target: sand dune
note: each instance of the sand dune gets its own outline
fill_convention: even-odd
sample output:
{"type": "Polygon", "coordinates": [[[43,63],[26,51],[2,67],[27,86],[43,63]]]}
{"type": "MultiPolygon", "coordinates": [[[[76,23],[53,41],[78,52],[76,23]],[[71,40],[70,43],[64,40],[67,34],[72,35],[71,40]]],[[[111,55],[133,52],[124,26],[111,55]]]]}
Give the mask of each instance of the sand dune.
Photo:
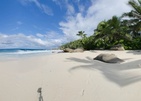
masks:
{"type": "Polygon", "coordinates": [[[0,101],[141,101],[141,52],[137,51],[87,51],[82,53],[61,53],[50,55],[42,56],[38,56],[26,58],[21,58],[8,61],[0,61],[0,101]],[[118,64],[110,64],[98,61],[92,59],[101,53],[112,53],[116,55],[120,58],[125,60],[125,62],[118,64]],[[42,94],[36,91],[41,87],[42,89],[42,94]]]}

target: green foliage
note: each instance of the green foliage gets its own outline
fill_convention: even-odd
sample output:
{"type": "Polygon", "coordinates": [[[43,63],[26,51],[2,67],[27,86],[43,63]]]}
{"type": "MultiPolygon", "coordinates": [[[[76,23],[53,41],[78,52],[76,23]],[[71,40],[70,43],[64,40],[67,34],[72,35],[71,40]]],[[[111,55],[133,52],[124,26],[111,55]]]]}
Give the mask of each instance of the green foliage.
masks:
{"type": "Polygon", "coordinates": [[[141,37],[136,37],[136,39],[135,37],[129,46],[131,46],[133,50],[134,50],[138,49],[137,50],[141,49],[141,37]]]}
{"type": "Polygon", "coordinates": [[[77,35],[81,37],[81,39],[70,42],[61,46],[61,49],[68,48],[76,49],[77,48],[84,48],[85,50],[100,49],[109,49],[114,45],[120,44],[124,46],[124,48],[130,50],[137,49],[141,49],[141,37],[139,33],[140,31],[141,33],[141,0],[138,0],[138,2],[133,0],[131,0],[127,3],[134,9],[129,12],[123,14],[121,18],[115,17],[117,16],[114,16],[110,19],[106,21],[105,20],[100,22],[95,30],[93,35],[88,37],[86,36],[85,31],[79,31],[77,35]],[[133,19],[123,20],[120,19],[124,17],[127,16],[126,17],[132,18],[133,19]]]}
{"type": "Polygon", "coordinates": [[[95,49],[94,38],[95,37],[91,36],[89,37],[83,38],[82,41],[83,45],[82,43],[84,49],[86,50],[90,50],[95,49]]]}
{"type": "Polygon", "coordinates": [[[76,40],[63,45],[59,48],[63,49],[68,48],[74,49],[78,48],[82,48],[86,50],[95,49],[94,43],[93,38],[94,40],[93,36],[89,36],[91,37],[86,37],[82,39],[76,40]]]}
{"type": "Polygon", "coordinates": [[[86,37],[85,31],[78,31],[78,35],[77,33],[76,35],[81,37],[82,39],[86,37]]]}
{"type": "Polygon", "coordinates": [[[133,10],[132,10],[129,12],[123,14],[122,17],[127,17],[132,18],[127,20],[126,21],[126,26],[127,24],[130,28],[130,32],[133,36],[134,37],[138,37],[139,35],[139,31],[141,31],[141,0],[138,0],[138,2],[134,0],[129,0],[128,4],[132,7],[133,10]]]}
{"type": "Polygon", "coordinates": [[[60,49],[62,49],[69,48],[74,49],[78,48],[83,47],[82,42],[81,43],[82,39],[78,39],[80,40],[76,40],[69,43],[67,43],[61,46],[60,49]]]}
{"type": "Polygon", "coordinates": [[[121,19],[115,16],[113,16],[112,19],[111,19],[107,21],[103,21],[98,24],[97,29],[96,28],[94,33],[95,37],[95,43],[96,43],[98,47],[100,47],[104,49],[108,49],[112,46],[118,44],[120,44],[124,42],[124,40],[130,40],[131,38],[131,37],[128,33],[129,28],[123,24],[120,20],[121,19]]]}

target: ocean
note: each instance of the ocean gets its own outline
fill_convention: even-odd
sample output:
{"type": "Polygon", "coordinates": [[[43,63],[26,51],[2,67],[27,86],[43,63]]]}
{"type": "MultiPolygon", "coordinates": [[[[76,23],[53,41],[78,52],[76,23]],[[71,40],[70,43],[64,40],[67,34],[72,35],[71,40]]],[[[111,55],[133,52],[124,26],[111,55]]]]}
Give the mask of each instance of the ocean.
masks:
{"type": "Polygon", "coordinates": [[[26,57],[30,57],[42,55],[47,55],[54,54],[59,52],[63,52],[60,50],[54,50],[40,49],[0,49],[0,60],[7,60],[11,59],[9,60],[14,59],[26,57]]]}

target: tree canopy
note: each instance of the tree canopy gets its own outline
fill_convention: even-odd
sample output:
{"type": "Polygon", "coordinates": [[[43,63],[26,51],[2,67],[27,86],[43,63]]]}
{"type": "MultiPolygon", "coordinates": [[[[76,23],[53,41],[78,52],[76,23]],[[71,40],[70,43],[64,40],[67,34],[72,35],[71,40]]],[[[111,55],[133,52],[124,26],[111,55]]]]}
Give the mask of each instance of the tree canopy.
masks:
{"type": "Polygon", "coordinates": [[[85,33],[85,31],[78,31],[77,35],[81,37],[81,39],[73,41],[69,43],[62,45],[61,48],[84,48],[85,50],[98,49],[109,49],[114,45],[120,44],[124,46],[125,49],[141,49],[141,35],[140,37],[141,29],[141,0],[138,0],[138,2],[133,0],[131,0],[127,3],[132,7],[132,10],[130,12],[126,12],[120,17],[114,16],[110,19],[106,21],[107,20],[102,21],[98,24],[96,29],[94,29],[94,33],[90,36],[87,37],[85,33]],[[124,17],[128,17],[128,19],[123,19],[124,17]]]}

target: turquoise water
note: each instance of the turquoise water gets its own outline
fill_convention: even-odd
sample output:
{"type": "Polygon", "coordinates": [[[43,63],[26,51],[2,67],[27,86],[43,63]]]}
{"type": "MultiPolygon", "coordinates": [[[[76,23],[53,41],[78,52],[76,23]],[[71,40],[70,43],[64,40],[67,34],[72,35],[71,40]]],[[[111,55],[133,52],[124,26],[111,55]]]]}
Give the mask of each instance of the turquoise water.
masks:
{"type": "Polygon", "coordinates": [[[16,59],[26,57],[31,57],[41,55],[48,55],[56,53],[61,52],[61,50],[53,50],[39,49],[0,49],[0,60],[5,60],[16,59]]]}

